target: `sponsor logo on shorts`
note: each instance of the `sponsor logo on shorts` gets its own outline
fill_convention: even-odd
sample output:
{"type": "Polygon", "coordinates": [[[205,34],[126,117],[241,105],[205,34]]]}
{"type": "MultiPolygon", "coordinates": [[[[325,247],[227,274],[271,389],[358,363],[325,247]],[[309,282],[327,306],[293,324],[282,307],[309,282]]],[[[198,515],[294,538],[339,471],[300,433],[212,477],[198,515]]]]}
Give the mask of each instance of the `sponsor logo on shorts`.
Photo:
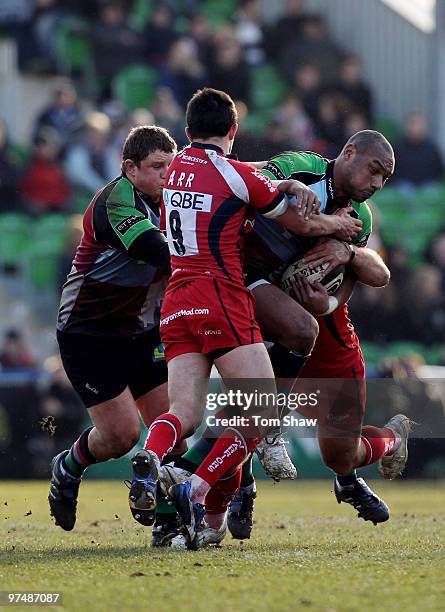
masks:
{"type": "Polygon", "coordinates": [[[153,351],[152,358],[153,362],[156,362],[165,360],[164,350],[164,346],[161,342],[157,347],[155,347],[153,351]]]}
{"type": "Polygon", "coordinates": [[[178,318],[186,316],[195,316],[208,315],[210,311],[208,308],[202,308],[200,309],[193,308],[189,309],[182,309],[160,320],[160,326],[166,325],[172,321],[178,318]]]}
{"type": "Polygon", "coordinates": [[[200,331],[199,333],[206,336],[213,335],[220,335],[222,334],[222,330],[218,329],[206,329],[208,330],[200,331]]]}
{"type": "Polygon", "coordinates": [[[86,383],[85,386],[85,388],[97,395],[99,394],[99,392],[96,388],[92,387],[89,383],[86,383]]]}
{"type": "Polygon", "coordinates": [[[116,228],[119,232],[119,233],[123,235],[133,226],[137,223],[144,220],[144,217],[138,216],[130,216],[123,220],[116,228]]]}

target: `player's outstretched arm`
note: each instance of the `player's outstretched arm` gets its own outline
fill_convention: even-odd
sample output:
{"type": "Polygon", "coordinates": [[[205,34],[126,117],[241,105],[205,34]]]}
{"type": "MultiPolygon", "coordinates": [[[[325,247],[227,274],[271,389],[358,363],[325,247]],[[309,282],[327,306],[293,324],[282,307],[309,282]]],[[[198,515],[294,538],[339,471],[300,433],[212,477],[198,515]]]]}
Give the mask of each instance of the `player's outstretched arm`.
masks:
{"type": "Polygon", "coordinates": [[[359,234],[362,228],[362,222],[347,215],[330,215],[320,214],[309,219],[306,219],[298,215],[293,205],[290,205],[284,214],[276,217],[275,220],[294,233],[301,236],[311,237],[333,235],[343,240],[350,240],[359,234]]]}
{"type": "Polygon", "coordinates": [[[280,191],[285,192],[289,198],[290,195],[295,197],[291,200],[294,205],[296,212],[306,220],[309,220],[314,215],[319,215],[321,203],[318,197],[310,188],[300,181],[294,180],[271,180],[272,184],[277,187],[280,191]]]}

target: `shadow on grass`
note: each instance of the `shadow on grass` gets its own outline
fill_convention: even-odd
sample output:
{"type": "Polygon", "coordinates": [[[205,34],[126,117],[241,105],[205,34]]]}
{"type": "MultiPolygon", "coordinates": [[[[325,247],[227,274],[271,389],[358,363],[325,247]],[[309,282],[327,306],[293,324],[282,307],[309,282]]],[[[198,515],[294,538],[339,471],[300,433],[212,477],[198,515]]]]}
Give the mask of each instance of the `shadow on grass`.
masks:
{"type": "Polygon", "coordinates": [[[164,551],[157,551],[154,555],[152,550],[145,545],[131,546],[102,546],[93,542],[90,546],[80,546],[69,548],[51,548],[39,550],[22,550],[21,548],[7,551],[0,552],[0,565],[7,565],[24,563],[28,564],[32,562],[34,564],[39,563],[43,564],[52,563],[59,561],[77,561],[111,559],[126,559],[143,556],[146,559],[158,559],[163,556],[164,551]]]}

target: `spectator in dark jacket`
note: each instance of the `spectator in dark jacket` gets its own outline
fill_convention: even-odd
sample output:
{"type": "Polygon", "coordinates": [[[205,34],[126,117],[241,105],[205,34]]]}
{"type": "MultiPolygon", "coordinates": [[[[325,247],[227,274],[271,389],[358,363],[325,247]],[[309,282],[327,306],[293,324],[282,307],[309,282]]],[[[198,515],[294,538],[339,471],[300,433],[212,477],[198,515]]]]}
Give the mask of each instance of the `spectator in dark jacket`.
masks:
{"type": "Polygon", "coordinates": [[[394,148],[397,161],[393,180],[394,184],[410,190],[419,187],[431,186],[442,180],[444,167],[441,155],[437,147],[428,135],[428,125],[427,118],[419,112],[414,112],[409,114],[406,120],[402,138],[396,143],[394,148]]]}

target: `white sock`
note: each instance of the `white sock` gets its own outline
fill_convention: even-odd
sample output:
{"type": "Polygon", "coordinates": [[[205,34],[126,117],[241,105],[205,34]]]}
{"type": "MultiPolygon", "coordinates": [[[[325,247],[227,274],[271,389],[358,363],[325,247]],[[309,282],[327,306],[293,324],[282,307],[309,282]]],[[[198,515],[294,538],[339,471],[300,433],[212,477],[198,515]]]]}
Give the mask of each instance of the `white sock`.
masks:
{"type": "Polygon", "coordinates": [[[217,530],[221,528],[225,522],[227,513],[227,511],[219,514],[207,514],[205,519],[208,526],[213,529],[217,530]]]}
{"type": "Polygon", "coordinates": [[[191,485],[191,498],[194,503],[199,503],[203,504],[206,496],[211,487],[207,482],[195,474],[193,474],[190,479],[191,485]]]}

